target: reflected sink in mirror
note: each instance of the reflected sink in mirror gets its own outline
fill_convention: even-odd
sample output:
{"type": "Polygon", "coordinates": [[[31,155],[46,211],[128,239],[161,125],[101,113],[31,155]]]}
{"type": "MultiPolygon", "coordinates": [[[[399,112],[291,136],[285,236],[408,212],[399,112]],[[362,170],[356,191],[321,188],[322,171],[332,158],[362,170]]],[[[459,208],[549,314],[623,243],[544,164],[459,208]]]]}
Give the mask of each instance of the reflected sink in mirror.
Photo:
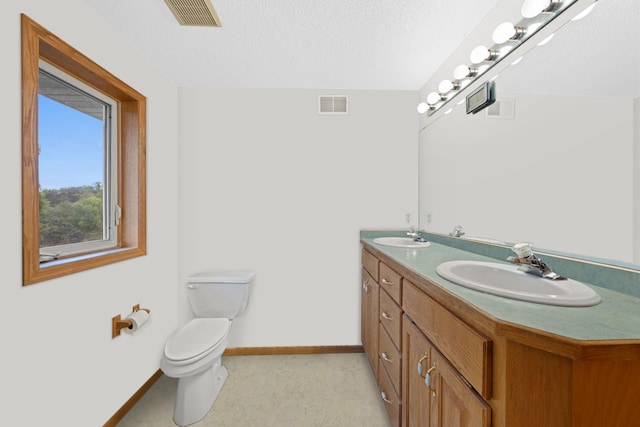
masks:
{"type": "Polygon", "coordinates": [[[507,298],[550,305],[579,307],[584,306],[592,306],[600,303],[601,298],[595,291],[585,284],[571,279],[563,280],[551,280],[520,271],[517,266],[490,262],[470,261],[450,261],[440,264],[436,269],[438,275],[455,284],[479,291],[507,298]]]}
{"type": "Polygon", "coordinates": [[[405,248],[423,248],[429,246],[431,242],[422,242],[416,241],[411,238],[407,237],[381,237],[373,239],[373,242],[380,245],[387,246],[405,248]]]}

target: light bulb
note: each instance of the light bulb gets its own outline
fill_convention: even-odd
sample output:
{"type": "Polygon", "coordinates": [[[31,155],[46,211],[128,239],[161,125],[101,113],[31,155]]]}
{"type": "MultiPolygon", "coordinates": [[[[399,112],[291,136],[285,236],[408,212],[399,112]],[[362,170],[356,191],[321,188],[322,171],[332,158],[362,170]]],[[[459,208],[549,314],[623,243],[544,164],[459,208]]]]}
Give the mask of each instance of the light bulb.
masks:
{"type": "Polygon", "coordinates": [[[427,103],[430,105],[434,105],[441,101],[441,96],[439,93],[435,92],[432,92],[427,95],[427,103]]]}
{"type": "Polygon", "coordinates": [[[525,0],[521,8],[521,13],[524,18],[533,18],[537,16],[541,13],[548,10],[552,4],[552,0],[525,0]]]}
{"type": "Polygon", "coordinates": [[[453,72],[453,75],[456,80],[461,80],[471,76],[472,73],[470,68],[466,65],[465,64],[461,64],[456,67],[453,72]]]}
{"type": "Polygon", "coordinates": [[[422,114],[426,113],[429,109],[429,105],[426,102],[422,102],[418,104],[417,109],[418,113],[422,114]]]}
{"type": "Polygon", "coordinates": [[[504,22],[496,27],[493,33],[493,41],[497,44],[501,44],[513,39],[517,39],[522,32],[510,22],[504,22]]]}
{"type": "Polygon", "coordinates": [[[550,42],[554,36],[554,34],[550,34],[550,35],[540,42],[539,42],[537,46],[542,46],[550,42]]]}
{"type": "Polygon", "coordinates": [[[593,4],[585,9],[580,13],[573,18],[572,17],[572,21],[577,21],[585,17],[589,14],[590,14],[597,4],[598,3],[593,3],[593,4]]]}
{"type": "Polygon", "coordinates": [[[445,80],[441,81],[438,87],[438,89],[441,94],[445,94],[452,90],[454,87],[453,83],[449,80],[445,80]]]}
{"type": "Polygon", "coordinates": [[[522,56],[518,58],[511,63],[511,65],[516,65],[522,61],[524,57],[525,56],[522,56]]]}
{"type": "Polygon", "coordinates": [[[490,59],[492,55],[490,50],[484,45],[480,45],[473,49],[470,55],[470,59],[473,64],[479,64],[490,59]]]}

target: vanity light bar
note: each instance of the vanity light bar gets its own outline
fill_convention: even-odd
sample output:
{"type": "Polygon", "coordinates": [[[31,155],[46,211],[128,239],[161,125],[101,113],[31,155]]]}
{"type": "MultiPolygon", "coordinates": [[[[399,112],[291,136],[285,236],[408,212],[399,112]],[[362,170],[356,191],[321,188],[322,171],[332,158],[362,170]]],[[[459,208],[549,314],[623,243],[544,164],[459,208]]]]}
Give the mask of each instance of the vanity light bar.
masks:
{"type": "Polygon", "coordinates": [[[471,66],[464,64],[457,66],[453,72],[454,80],[443,80],[438,87],[438,91],[430,92],[425,102],[421,102],[418,106],[418,112],[430,116],[439,110],[466,87],[473,83],[482,75],[504,59],[517,47],[530,38],[563,12],[578,0],[524,0],[521,10],[523,18],[517,23],[504,22],[497,26],[492,37],[494,44],[490,47],[480,45],[473,49],[470,55],[471,66]]]}

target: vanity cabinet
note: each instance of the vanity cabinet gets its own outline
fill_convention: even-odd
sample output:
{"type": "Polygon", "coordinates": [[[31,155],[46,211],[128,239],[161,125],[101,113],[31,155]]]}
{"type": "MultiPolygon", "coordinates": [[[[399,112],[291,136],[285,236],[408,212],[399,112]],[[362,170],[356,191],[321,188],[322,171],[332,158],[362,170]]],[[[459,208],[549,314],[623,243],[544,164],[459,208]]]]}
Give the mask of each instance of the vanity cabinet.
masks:
{"type": "MultiPolygon", "coordinates": [[[[378,366],[374,371],[393,426],[414,427],[640,427],[640,339],[632,338],[608,341],[578,340],[502,320],[482,310],[427,277],[432,271],[422,272],[407,267],[393,256],[371,245],[363,244],[363,264],[377,265],[379,291],[377,319],[363,313],[363,331],[378,328],[376,346],[378,366]]],[[[373,351],[371,345],[364,348],[368,352],[373,351]]]]}
{"type": "Polygon", "coordinates": [[[397,427],[401,426],[402,360],[401,346],[402,334],[402,320],[403,312],[401,307],[402,289],[402,276],[367,251],[362,250],[361,339],[379,387],[381,397],[385,404],[386,409],[393,426],[397,427]]]}
{"type": "Polygon", "coordinates": [[[362,253],[361,288],[361,339],[364,350],[367,355],[376,379],[378,378],[378,334],[379,300],[378,267],[379,263],[378,259],[363,249],[362,253]]]}
{"type": "Polygon", "coordinates": [[[403,340],[404,346],[405,363],[403,368],[404,402],[403,427],[489,427],[491,423],[491,408],[473,389],[447,360],[425,336],[409,317],[405,316],[403,326],[404,336],[403,340]]]}

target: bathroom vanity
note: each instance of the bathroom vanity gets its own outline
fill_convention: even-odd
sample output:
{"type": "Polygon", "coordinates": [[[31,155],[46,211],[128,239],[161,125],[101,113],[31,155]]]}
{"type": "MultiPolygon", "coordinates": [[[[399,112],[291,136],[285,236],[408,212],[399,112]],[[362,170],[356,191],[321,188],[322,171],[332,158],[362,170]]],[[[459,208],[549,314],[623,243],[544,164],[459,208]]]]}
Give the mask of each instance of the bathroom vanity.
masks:
{"type": "Polygon", "coordinates": [[[457,260],[497,261],[492,258],[438,243],[419,249],[394,248],[375,244],[372,236],[362,235],[362,342],[369,359],[392,424],[405,427],[450,426],[537,427],[640,426],[640,298],[595,286],[603,301],[594,307],[560,307],[513,300],[482,293],[453,284],[438,276],[434,269],[443,262],[457,260]]]}

